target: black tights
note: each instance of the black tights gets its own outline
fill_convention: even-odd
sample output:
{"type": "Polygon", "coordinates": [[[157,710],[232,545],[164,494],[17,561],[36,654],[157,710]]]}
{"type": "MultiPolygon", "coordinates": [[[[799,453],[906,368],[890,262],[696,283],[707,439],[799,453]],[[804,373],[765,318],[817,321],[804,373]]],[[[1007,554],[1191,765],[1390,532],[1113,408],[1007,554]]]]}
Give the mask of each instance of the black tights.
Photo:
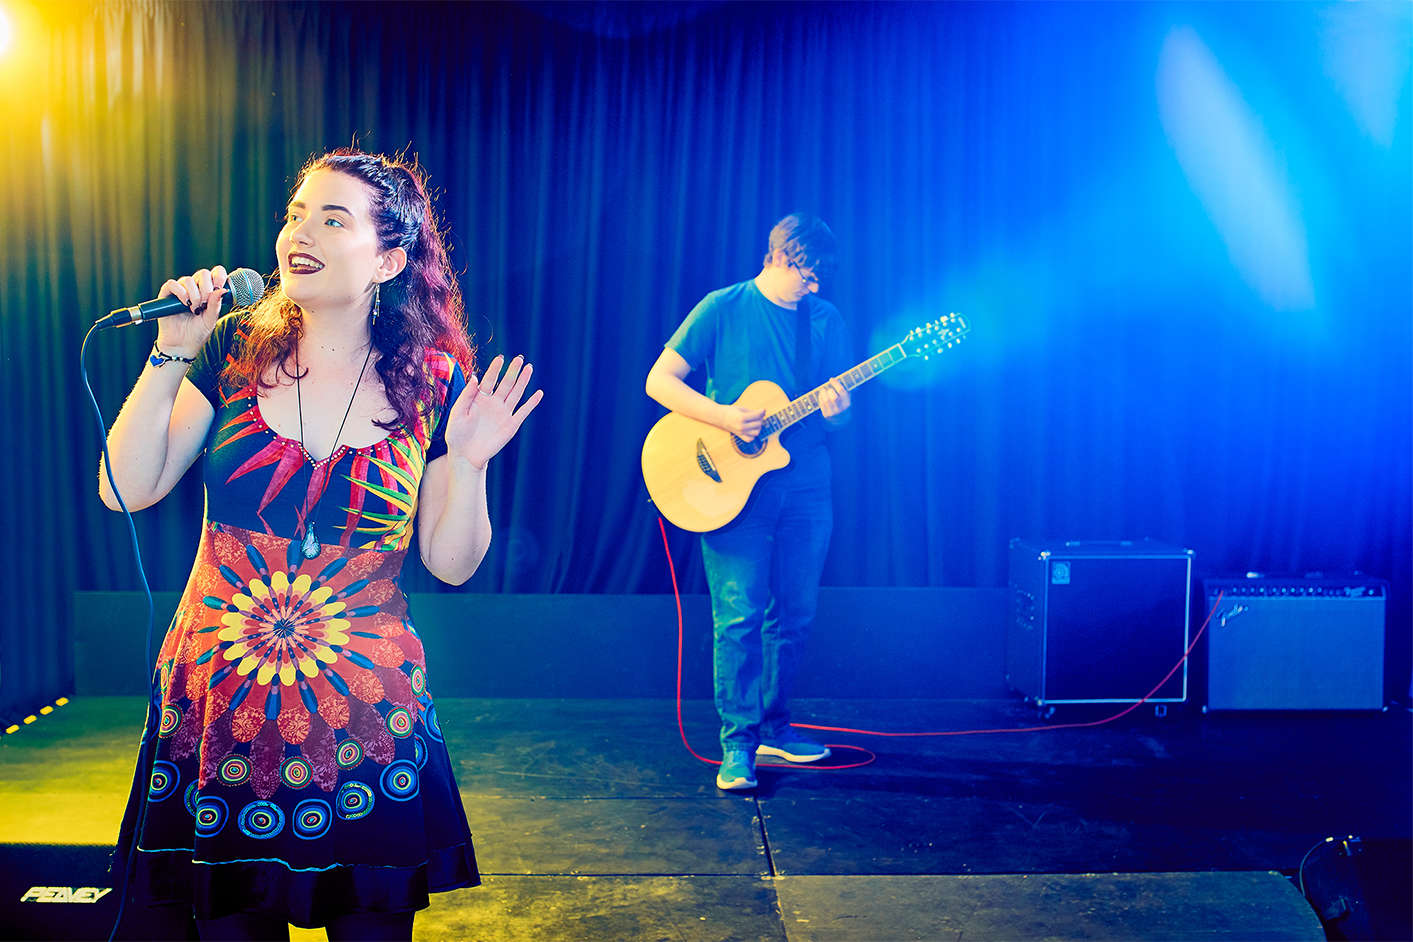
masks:
{"type": "MultiPolygon", "coordinates": [[[[414,911],[392,913],[356,913],[335,918],[328,923],[326,930],[330,942],[409,942],[412,935],[414,911]]],[[[201,942],[289,942],[288,924],[280,918],[257,913],[240,913],[214,920],[196,920],[201,942]]]]}

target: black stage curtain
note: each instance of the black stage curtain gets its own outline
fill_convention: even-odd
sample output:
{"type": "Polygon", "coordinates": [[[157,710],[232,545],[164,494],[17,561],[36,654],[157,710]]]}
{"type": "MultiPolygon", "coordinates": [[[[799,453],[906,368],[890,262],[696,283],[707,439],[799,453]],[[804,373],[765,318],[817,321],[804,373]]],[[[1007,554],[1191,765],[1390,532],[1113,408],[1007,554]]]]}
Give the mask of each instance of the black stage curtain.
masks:
{"type": "MultiPolygon", "coordinates": [[[[1405,67],[1393,139],[1370,145],[1345,123],[1300,128],[1301,116],[1336,113],[1336,92],[1317,68],[1322,23],[1311,5],[1023,4],[325,4],[128,2],[37,9],[5,69],[0,301],[7,525],[0,716],[66,690],[72,620],[105,616],[69,610],[72,590],[137,588],[124,525],[95,498],[97,434],[83,396],[76,352],[87,324],[110,308],[153,296],[165,277],[215,263],[271,270],[278,221],[296,169],[311,155],[337,145],[413,151],[433,174],[483,364],[496,352],[529,354],[548,398],[491,474],[494,549],[468,591],[632,593],[668,590],[667,564],[637,466],[641,438],[660,412],[642,393],[643,376],[676,323],[706,291],[756,274],[772,221],[799,208],[828,218],[843,243],[842,269],[827,291],[848,318],[861,360],[917,322],[957,309],[974,324],[970,340],[939,360],[857,390],[855,420],[835,437],[837,526],[825,582],[840,585],[1003,585],[1008,537],[1159,538],[1195,548],[1200,572],[1360,570],[1395,580],[1395,615],[1406,619],[1410,557],[1409,100],[1405,67]],[[1154,86],[1165,35],[1193,28],[1260,106],[1299,127],[1294,143],[1267,125],[1303,206],[1315,298],[1295,313],[1274,310],[1242,279],[1164,135],[1154,86]]],[[[192,557],[204,496],[194,473],[161,506],[137,515],[148,572],[156,588],[179,589],[192,557]]],[[[89,372],[109,422],[138,371],[152,330],[139,327],[95,338],[89,372]]],[[[703,590],[695,538],[674,531],[671,542],[687,590],[703,590]]],[[[410,589],[434,587],[416,571],[410,589]]]]}

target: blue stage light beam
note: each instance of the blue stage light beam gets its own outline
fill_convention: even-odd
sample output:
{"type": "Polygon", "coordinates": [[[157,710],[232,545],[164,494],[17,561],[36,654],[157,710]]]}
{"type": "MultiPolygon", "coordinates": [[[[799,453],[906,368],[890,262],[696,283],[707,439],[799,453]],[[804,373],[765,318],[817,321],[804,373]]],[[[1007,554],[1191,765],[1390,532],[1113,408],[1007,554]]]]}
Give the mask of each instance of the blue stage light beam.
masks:
{"type": "Polygon", "coordinates": [[[1161,123],[1184,173],[1221,237],[1234,267],[1264,303],[1278,312],[1310,311],[1316,303],[1306,231],[1290,182],[1286,178],[1278,144],[1272,141],[1240,92],[1193,29],[1182,27],[1169,32],[1160,54],[1157,75],[1157,93],[1161,123]]]}
{"type": "Polygon", "coordinates": [[[1320,29],[1321,57],[1325,73],[1339,92],[1361,130],[1381,148],[1392,148],[1400,110],[1400,100],[1407,91],[1410,60],[1409,39],[1413,5],[1401,2],[1340,4],[1322,11],[1320,29]]]}

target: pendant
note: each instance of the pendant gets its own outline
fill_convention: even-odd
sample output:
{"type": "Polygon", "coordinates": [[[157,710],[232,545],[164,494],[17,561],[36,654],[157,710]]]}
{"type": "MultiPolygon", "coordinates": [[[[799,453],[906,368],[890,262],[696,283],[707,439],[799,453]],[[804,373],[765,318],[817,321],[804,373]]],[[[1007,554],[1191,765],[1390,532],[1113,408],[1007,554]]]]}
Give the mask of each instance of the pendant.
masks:
{"type": "Polygon", "coordinates": [[[306,532],[301,543],[301,553],[305,559],[313,559],[319,555],[321,548],[316,535],[314,523],[311,520],[306,527],[306,532]]]}

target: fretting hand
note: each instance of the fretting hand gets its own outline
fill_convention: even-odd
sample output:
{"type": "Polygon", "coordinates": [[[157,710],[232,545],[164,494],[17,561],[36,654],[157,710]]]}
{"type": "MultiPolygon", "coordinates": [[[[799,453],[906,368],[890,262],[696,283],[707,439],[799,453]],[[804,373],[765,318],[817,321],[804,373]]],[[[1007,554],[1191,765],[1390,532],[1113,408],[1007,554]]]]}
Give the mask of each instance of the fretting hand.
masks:
{"type": "Polygon", "coordinates": [[[523,422],[543,398],[543,390],[537,390],[521,404],[532,373],[532,367],[520,355],[511,360],[501,376],[504,357],[498,355],[489,364],[479,381],[468,383],[452,407],[447,426],[446,439],[449,454],[466,458],[472,466],[481,469],[514,437],[523,422]]]}
{"type": "Polygon", "coordinates": [[[821,390],[819,397],[819,405],[822,416],[827,419],[832,419],[837,417],[848,409],[851,404],[851,398],[847,388],[836,378],[830,380],[821,390]]]}

